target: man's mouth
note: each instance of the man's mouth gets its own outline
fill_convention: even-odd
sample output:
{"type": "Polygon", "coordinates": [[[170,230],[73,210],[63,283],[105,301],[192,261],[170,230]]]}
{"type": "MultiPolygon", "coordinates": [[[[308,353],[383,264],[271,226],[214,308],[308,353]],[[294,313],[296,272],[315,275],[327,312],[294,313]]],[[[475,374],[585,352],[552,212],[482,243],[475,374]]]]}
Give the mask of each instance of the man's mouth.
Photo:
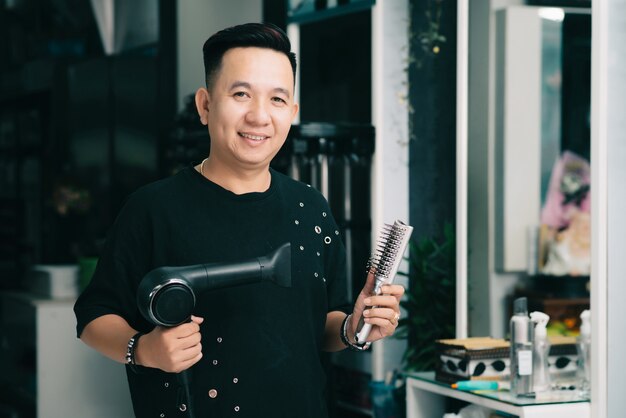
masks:
{"type": "Polygon", "coordinates": [[[257,135],[250,134],[241,132],[238,134],[244,138],[256,141],[261,141],[268,138],[267,136],[257,135]]]}

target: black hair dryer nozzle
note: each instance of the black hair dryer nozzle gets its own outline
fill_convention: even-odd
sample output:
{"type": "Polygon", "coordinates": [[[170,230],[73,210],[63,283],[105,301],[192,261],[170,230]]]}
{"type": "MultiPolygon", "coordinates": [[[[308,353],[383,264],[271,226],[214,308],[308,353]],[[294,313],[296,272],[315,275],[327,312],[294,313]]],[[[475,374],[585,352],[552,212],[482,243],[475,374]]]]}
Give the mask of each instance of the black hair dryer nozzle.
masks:
{"type": "Polygon", "coordinates": [[[188,321],[195,306],[197,293],[210,290],[268,281],[283,287],[291,287],[291,248],[290,243],[285,243],[274,251],[262,257],[228,263],[201,264],[189,266],[156,268],[145,275],[139,285],[137,296],[138,307],[143,316],[153,324],[169,327],[175,326],[188,321]]]}

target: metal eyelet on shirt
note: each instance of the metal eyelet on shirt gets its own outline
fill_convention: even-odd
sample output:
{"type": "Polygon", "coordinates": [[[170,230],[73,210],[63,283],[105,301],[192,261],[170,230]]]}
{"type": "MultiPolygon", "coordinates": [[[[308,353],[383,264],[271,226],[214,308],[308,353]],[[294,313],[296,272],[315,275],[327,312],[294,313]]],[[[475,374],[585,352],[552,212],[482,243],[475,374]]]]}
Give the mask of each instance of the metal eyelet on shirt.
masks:
{"type": "Polygon", "coordinates": [[[218,393],[216,389],[210,389],[208,392],[208,396],[213,399],[215,399],[217,397],[218,393]]]}

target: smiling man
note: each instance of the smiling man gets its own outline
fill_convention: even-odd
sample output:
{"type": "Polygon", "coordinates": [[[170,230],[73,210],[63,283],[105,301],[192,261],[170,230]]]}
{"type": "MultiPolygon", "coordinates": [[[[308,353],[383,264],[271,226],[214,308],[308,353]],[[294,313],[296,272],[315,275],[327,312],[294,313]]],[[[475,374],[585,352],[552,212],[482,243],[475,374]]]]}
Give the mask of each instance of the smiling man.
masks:
{"type": "Polygon", "coordinates": [[[143,187],[130,196],[111,229],[94,277],[75,305],[78,336],[90,346],[114,360],[125,364],[136,417],[191,417],[190,401],[196,417],[327,417],[324,373],[319,352],[345,349],[364,350],[369,346],[355,343],[354,331],[361,317],[373,326],[368,342],[392,335],[397,325],[402,286],[385,286],[381,296],[372,296],[373,274],[369,278],[353,307],[346,298],[345,250],[326,200],[318,191],[271,169],[269,164],[283,145],[299,106],[293,101],[296,61],[286,34],[274,25],[253,23],[228,28],[213,35],[203,46],[206,86],[197,90],[195,99],[200,121],[207,127],[210,144],[209,157],[171,177],[143,187]],[[291,243],[291,286],[287,288],[265,283],[227,288],[198,294],[191,322],[169,328],[151,325],[137,310],[137,288],[143,276],[154,268],[234,261],[262,256],[286,243],[291,243]],[[179,384],[176,372],[191,371],[189,400],[179,384]]]}
{"type": "Polygon", "coordinates": [[[208,179],[237,194],[266,190],[270,183],[269,164],[285,142],[291,124],[298,110],[298,105],[293,101],[294,77],[288,55],[272,49],[255,47],[238,47],[226,51],[223,55],[219,71],[208,71],[207,88],[200,88],[196,94],[196,104],[201,122],[208,126],[211,140],[210,154],[201,167],[201,173],[208,179]]]}

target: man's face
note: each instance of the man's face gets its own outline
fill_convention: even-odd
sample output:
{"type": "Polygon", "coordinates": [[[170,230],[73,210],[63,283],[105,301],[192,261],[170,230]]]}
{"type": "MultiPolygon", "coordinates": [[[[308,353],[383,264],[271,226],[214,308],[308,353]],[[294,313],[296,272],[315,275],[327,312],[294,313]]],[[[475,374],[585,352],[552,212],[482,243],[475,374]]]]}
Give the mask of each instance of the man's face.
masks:
{"type": "Polygon", "coordinates": [[[196,95],[196,102],[202,123],[208,126],[211,139],[210,159],[233,169],[242,168],[250,169],[267,167],[286,140],[289,129],[298,109],[297,105],[294,101],[294,82],[292,70],[289,60],[284,54],[265,48],[248,47],[231,49],[224,54],[221,67],[210,90],[200,89],[196,95]],[[202,99],[206,92],[206,100],[202,99]]]}

